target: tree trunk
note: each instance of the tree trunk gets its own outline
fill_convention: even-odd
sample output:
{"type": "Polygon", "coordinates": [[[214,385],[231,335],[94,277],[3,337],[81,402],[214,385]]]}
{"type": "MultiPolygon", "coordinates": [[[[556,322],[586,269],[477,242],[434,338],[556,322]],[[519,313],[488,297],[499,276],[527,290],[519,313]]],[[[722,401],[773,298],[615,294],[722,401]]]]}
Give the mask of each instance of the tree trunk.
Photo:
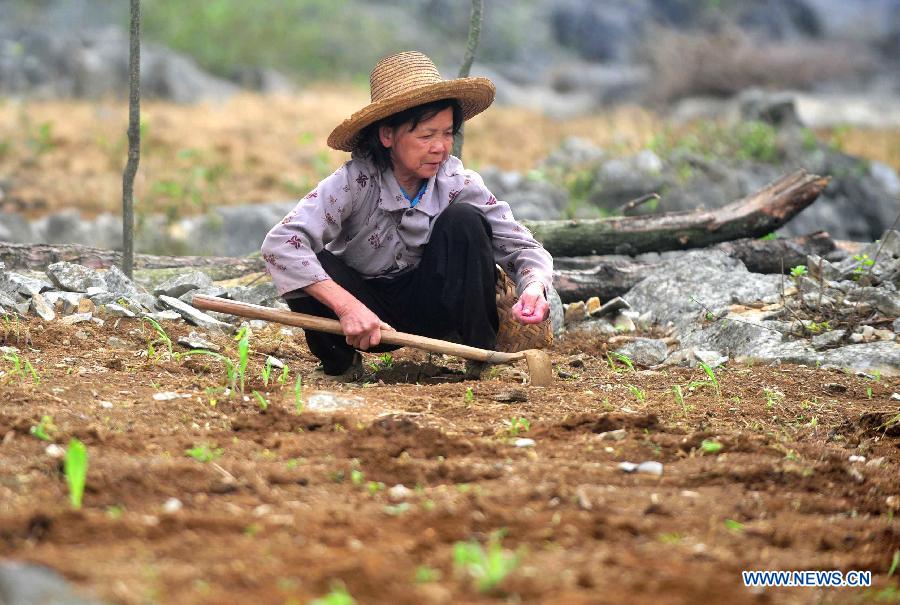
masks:
{"type": "Polygon", "coordinates": [[[134,225],[133,202],[133,184],[139,162],[140,144],[140,0],[131,0],[130,50],[129,61],[129,106],[128,151],[127,162],[123,176],[123,250],[121,262],[122,270],[128,277],[132,277],[134,262],[134,225]]]}
{"type": "Polygon", "coordinates": [[[785,176],[756,193],[717,209],[641,216],[586,220],[522,221],[551,254],[561,256],[575,256],[605,254],[634,254],[703,247],[744,237],[759,237],[776,230],[817,199],[829,181],[828,177],[810,175],[802,170],[785,176]]]}
{"type": "MultiPolygon", "coordinates": [[[[459,78],[464,78],[469,76],[470,69],[474,59],[480,39],[480,35],[482,20],[483,0],[472,0],[469,29],[464,60],[458,75],[459,78]]],[[[463,125],[455,136],[452,154],[461,159],[464,136],[463,129],[463,125]]]]}
{"type": "MultiPolygon", "coordinates": [[[[571,302],[597,296],[603,301],[622,295],[647,276],[665,265],[674,253],[667,254],[647,261],[621,256],[559,257],[554,259],[554,286],[563,302],[571,302]]],[[[811,254],[824,256],[836,250],[836,244],[827,233],[818,232],[807,236],[771,240],[743,239],[722,243],[708,249],[720,251],[743,262],[749,271],[756,273],[776,273],[787,272],[794,266],[806,263],[806,257],[811,254]]]]}

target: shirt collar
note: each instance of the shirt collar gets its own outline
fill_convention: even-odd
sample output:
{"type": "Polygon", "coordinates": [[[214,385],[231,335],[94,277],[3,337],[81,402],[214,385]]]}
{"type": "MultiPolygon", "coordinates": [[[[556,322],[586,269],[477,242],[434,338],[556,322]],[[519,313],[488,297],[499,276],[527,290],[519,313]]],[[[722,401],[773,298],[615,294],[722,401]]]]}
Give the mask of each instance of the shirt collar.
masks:
{"type": "MultiPolygon", "coordinates": [[[[391,168],[381,173],[382,185],[380,208],[389,211],[398,211],[411,209],[409,203],[391,168]]],[[[415,208],[431,216],[437,215],[439,211],[438,204],[433,200],[436,177],[432,177],[428,181],[424,192],[415,208]]]]}

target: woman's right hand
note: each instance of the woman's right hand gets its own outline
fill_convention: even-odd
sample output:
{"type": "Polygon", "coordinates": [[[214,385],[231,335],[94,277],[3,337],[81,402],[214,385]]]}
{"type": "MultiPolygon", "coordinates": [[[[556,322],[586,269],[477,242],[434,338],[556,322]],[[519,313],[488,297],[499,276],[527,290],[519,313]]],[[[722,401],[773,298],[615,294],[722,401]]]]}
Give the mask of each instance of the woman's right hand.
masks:
{"type": "Polygon", "coordinates": [[[391,326],[384,322],[361,302],[357,301],[337,314],[347,343],[357,349],[365,351],[372,347],[377,346],[381,341],[381,329],[394,330],[391,326]]]}

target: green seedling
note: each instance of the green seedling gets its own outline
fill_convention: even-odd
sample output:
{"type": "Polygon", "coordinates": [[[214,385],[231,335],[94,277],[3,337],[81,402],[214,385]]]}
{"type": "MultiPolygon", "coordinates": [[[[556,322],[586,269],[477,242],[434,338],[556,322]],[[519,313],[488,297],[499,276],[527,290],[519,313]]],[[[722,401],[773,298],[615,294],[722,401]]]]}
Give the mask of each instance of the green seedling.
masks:
{"type": "Polygon", "coordinates": [[[303,393],[302,376],[298,374],[294,387],[294,396],[295,410],[298,414],[302,413],[304,408],[303,397],[303,393]]]}
{"type": "Polygon", "coordinates": [[[472,388],[468,386],[464,395],[464,401],[467,403],[471,403],[474,399],[474,392],[472,388]]]}
{"type": "Polygon", "coordinates": [[[719,383],[717,378],[712,368],[706,363],[700,362],[700,366],[707,375],[709,379],[709,383],[714,387],[717,396],[721,396],[720,390],[719,383]]]}
{"type": "Polygon", "coordinates": [[[637,387],[633,385],[628,385],[629,390],[639,403],[645,403],[645,392],[637,387]]]}
{"type": "Polygon", "coordinates": [[[11,377],[18,377],[20,381],[25,379],[26,370],[36,385],[40,383],[40,378],[30,362],[22,358],[15,352],[10,353],[4,354],[3,359],[13,364],[13,368],[7,373],[11,377]]]}
{"type": "Polygon", "coordinates": [[[441,574],[439,570],[430,567],[426,565],[420,565],[415,569],[414,578],[414,583],[421,584],[435,582],[441,579],[441,574]]]}
{"type": "Polygon", "coordinates": [[[208,356],[220,361],[225,365],[226,377],[226,387],[232,391],[236,389],[237,373],[234,364],[231,359],[219,353],[211,351],[199,349],[194,349],[183,354],[184,357],[197,356],[208,356]]]}
{"type": "Polygon", "coordinates": [[[773,408],[777,402],[784,398],[784,395],[779,391],[775,389],[764,388],[764,393],[766,400],[766,408],[773,408]]]}
{"type": "Polygon", "coordinates": [[[212,448],[207,444],[204,443],[185,450],[185,455],[203,463],[211,462],[221,457],[224,452],[224,448],[212,448]]]}
{"type": "Polygon", "coordinates": [[[328,594],[325,595],[310,602],[310,605],[355,605],[356,601],[351,596],[342,585],[335,585],[328,594]]]}
{"type": "Polygon", "coordinates": [[[857,280],[867,271],[873,266],[875,261],[868,256],[868,254],[856,254],[851,257],[857,262],[857,266],[853,269],[853,279],[857,280]]]}
{"type": "Polygon", "coordinates": [[[238,357],[239,355],[237,370],[241,393],[244,393],[246,370],[249,358],[249,347],[250,331],[247,325],[242,326],[235,338],[238,343],[238,357]]]}
{"type": "Polygon", "coordinates": [[[478,591],[484,593],[491,591],[501,584],[508,575],[518,567],[522,558],[522,552],[513,553],[502,548],[499,536],[495,532],[490,539],[486,550],[479,542],[455,542],[453,549],[454,568],[472,578],[478,591]]]}
{"type": "Polygon", "coordinates": [[[52,416],[44,415],[38,424],[30,427],[29,433],[39,439],[45,441],[52,441],[51,433],[55,432],[56,428],[53,422],[52,416]]]}
{"type": "Polygon", "coordinates": [[[891,564],[887,573],[887,577],[892,577],[900,564],[900,550],[895,550],[893,554],[892,560],[891,564]]]}
{"type": "Polygon", "coordinates": [[[264,366],[261,372],[261,376],[264,382],[264,386],[268,386],[268,384],[272,371],[273,367],[271,358],[267,358],[264,366]]]}
{"type": "Polygon", "coordinates": [[[676,384],[673,388],[674,397],[676,402],[682,409],[685,416],[687,416],[688,412],[694,407],[685,404],[683,392],[681,386],[676,384]]]}
{"type": "Polygon", "coordinates": [[[281,374],[278,379],[279,384],[283,386],[285,385],[289,377],[289,369],[286,364],[282,369],[281,374]]]}
{"type": "Polygon", "coordinates": [[[255,390],[252,393],[258,401],[260,409],[263,411],[267,410],[269,405],[268,402],[262,394],[255,390]]]}
{"type": "Polygon", "coordinates": [[[369,481],[367,484],[367,490],[369,494],[373,496],[378,493],[385,490],[386,486],[383,482],[369,481]]]}
{"type": "Polygon", "coordinates": [[[511,438],[515,438],[521,433],[528,432],[530,429],[530,423],[525,417],[513,417],[508,422],[507,435],[511,438]]]}
{"type": "Polygon", "coordinates": [[[725,527],[729,530],[734,532],[739,533],[744,531],[744,524],[732,519],[726,519],[724,522],[725,527]]]}
{"type": "Polygon", "coordinates": [[[807,275],[808,273],[807,267],[804,265],[798,265],[790,269],[790,275],[795,278],[798,278],[807,275]]]}
{"type": "Polygon", "coordinates": [[[616,374],[620,371],[618,363],[625,365],[628,371],[632,372],[636,371],[634,365],[631,359],[627,356],[623,354],[615,352],[607,352],[607,358],[609,366],[616,374]]]}
{"type": "Polygon", "coordinates": [[[88,456],[86,448],[83,443],[76,439],[72,439],[67,448],[64,460],[64,471],[69,491],[70,502],[73,509],[77,510],[81,508],[88,467],[88,456]]]}
{"type": "Polygon", "coordinates": [[[173,345],[170,338],[162,326],[155,320],[149,317],[145,317],[141,320],[150,324],[156,334],[156,338],[147,341],[147,359],[156,359],[159,355],[156,354],[156,346],[163,345],[168,354],[169,358],[173,357],[173,345]]]}
{"type": "Polygon", "coordinates": [[[372,370],[377,372],[382,369],[389,369],[393,368],[393,358],[391,352],[386,352],[379,356],[377,360],[369,364],[372,370]]]}
{"type": "Polygon", "coordinates": [[[352,469],[350,475],[351,483],[354,485],[359,486],[363,484],[364,478],[364,473],[357,469],[352,469]]]}
{"type": "Polygon", "coordinates": [[[707,454],[713,454],[717,453],[723,449],[723,445],[720,443],[713,440],[708,440],[704,439],[700,446],[701,451],[707,454]]]}

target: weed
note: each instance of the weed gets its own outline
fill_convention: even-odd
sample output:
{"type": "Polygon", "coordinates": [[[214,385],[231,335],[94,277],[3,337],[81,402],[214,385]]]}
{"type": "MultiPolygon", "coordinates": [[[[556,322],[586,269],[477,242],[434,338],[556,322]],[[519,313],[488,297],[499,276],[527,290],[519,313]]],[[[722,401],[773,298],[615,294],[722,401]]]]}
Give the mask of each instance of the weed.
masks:
{"type": "Polygon", "coordinates": [[[391,353],[387,352],[381,355],[374,361],[368,364],[371,369],[376,372],[383,369],[389,369],[393,368],[393,357],[391,353]]]}
{"type": "Polygon", "coordinates": [[[352,469],[350,474],[351,484],[358,486],[362,485],[364,478],[364,473],[357,469],[352,469]]]}
{"type": "Polygon", "coordinates": [[[709,383],[714,387],[717,397],[721,395],[718,380],[712,368],[706,363],[700,362],[700,366],[707,375],[709,379],[709,383]]]}
{"type": "Polygon", "coordinates": [[[56,427],[53,423],[52,416],[44,415],[38,425],[34,425],[30,427],[29,433],[39,439],[45,441],[52,441],[51,433],[56,432],[56,427]]]}
{"type": "Polygon", "coordinates": [[[744,531],[744,524],[741,523],[732,519],[726,519],[724,522],[724,526],[729,530],[734,532],[739,533],[744,531]]]}
{"type": "Polygon", "coordinates": [[[303,393],[302,376],[298,374],[294,387],[294,398],[295,410],[298,414],[302,413],[304,408],[303,397],[303,393]]]}
{"type": "Polygon", "coordinates": [[[327,594],[310,602],[310,605],[355,605],[356,601],[351,596],[343,585],[333,585],[331,591],[327,594]]]}
{"type": "Polygon", "coordinates": [[[862,275],[873,266],[875,261],[868,256],[869,255],[864,253],[851,256],[857,263],[856,267],[853,270],[853,280],[859,280],[862,275]]]}
{"type": "Polygon", "coordinates": [[[683,391],[681,386],[676,384],[673,388],[674,397],[676,402],[682,409],[684,416],[687,416],[689,411],[693,410],[693,406],[686,405],[684,399],[683,391]]]}
{"type": "Polygon", "coordinates": [[[468,386],[464,395],[464,400],[466,403],[470,403],[475,400],[474,399],[474,393],[472,388],[468,386]]]}
{"type": "Polygon", "coordinates": [[[616,373],[618,373],[620,369],[616,362],[618,362],[625,365],[630,372],[634,372],[635,370],[632,360],[626,355],[615,352],[608,352],[607,357],[608,363],[611,369],[616,373]]]}
{"type": "Polygon", "coordinates": [[[790,275],[795,278],[799,278],[808,274],[807,267],[804,265],[798,265],[790,269],[790,275]]]}
{"type": "Polygon", "coordinates": [[[494,589],[520,564],[522,557],[522,552],[513,553],[503,549],[500,543],[500,537],[496,531],[491,536],[486,550],[482,545],[475,541],[455,543],[453,549],[454,566],[459,570],[472,578],[478,591],[484,593],[494,589]]]}
{"type": "Polygon", "coordinates": [[[235,390],[237,379],[237,373],[233,361],[227,357],[219,353],[211,351],[199,349],[194,349],[182,354],[182,357],[197,356],[208,356],[218,360],[225,364],[226,378],[226,387],[232,391],[235,390]]]}
{"type": "Polygon", "coordinates": [[[279,384],[283,386],[285,385],[289,377],[289,369],[286,364],[282,369],[281,374],[278,379],[279,384]]]}
{"type": "Polygon", "coordinates": [[[267,410],[269,405],[265,397],[255,389],[252,393],[258,401],[260,409],[263,411],[267,410]]]}
{"type": "Polygon", "coordinates": [[[249,358],[249,347],[250,331],[248,326],[244,325],[240,329],[235,338],[238,343],[238,357],[239,355],[237,370],[241,393],[244,393],[246,370],[249,358]]]}
{"type": "Polygon", "coordinates": [[[203,463],[210,462],[219,458],[223,455],[225,449],[212,447],[204,443],[185,450],[185,455],[203,463]]]}
{"type": "Polygon", "coordinates": [[[507,421],[508,427],[506,431],[508,437],[513,438],[517,437],[521,433],[528,432],[530,429],[530,423],[525,417],[514,417],[507,421]]]}
{"type": "Polygon", "coordinates": [[[173,357],[173,345],[170,338],[162,326],[155,320],[145,316],[142,321],[150,323],[157,336],[154,340],[148,340],[147,347],[147,356],[148,360],[158,358],[155,352],[155,346],[161,344],[165,346],[169,358],[173,357]]]}
{"type": "Polygon", "coordinates": [[[265,386],[267,387],[272,371],[273,367],[271,358],[267,358],[264,366],[261,372],[261,376],[263,380],[265,386]]]}
{"type": "Polygon", "coordinates": [[[887,577],[892,577],[900,564],[900,550],[894,551],[891,564],[887,573],[887,577]]]}
{"type": "Polygon", "coordinates": [[[27,144],[29,148],[35,156],[41,155],[53,148],[53,122],[48,121],[38,124],[36,128],[29,128],[27,135],[27,144]]]}
{"type": "Polygon", "coordinates": [[[681,543],[683,539],[682,535],[678,533],[673,532],[671,533],[666,533],[660,534],[657,538],[661,543],[665,544],[669,544],[676,545],[681,543]]]}
{"type": "Polygon", "coordinates": [[[766,408],[773,408],[775,405],[777,403],[784,399],[784,394],[776,389],[772,388],[764,388],[764,393],[766,400],[766,408]]]}
{"type": "Polygon", "coordinates": [[[437,581],[441,579],[441,575],[440,571],[425,565],[421,565],[416,567],[414,575],[414,583],[421,584],[428,583],[437,581]]]}
{"type": "Polygon", "coordinates": [[[723,446],[722,444],[713,440],[706,440],[706,439],[702,441],[700,448],[702,452],[709,454],[713,454],[717,453],[722,450],[723,446]]]}
{"type": "Polygon", "coordinates": [[[30,362],[22,358],[15,352],[4,354],[3,359],[13,364],[13,368],[8,372],[8,376],[19,378],[20,382],[25,380],[26,374],[30,375],[33,381],[36,385],[40,383],[40,379],[36,371],[30,362]]]}
{"type": "Polygon", "coordinates": [[[639,403],[644,403],[646,399],[645,391],[640,389],[634,385],[628,385],[629,390],[639,403]]]}
{"type": "Polygon", "coordinates": [[[378,493],[385,490],[386,486],[383,482],[368,481],[367,486],[367,490],[369,494],[373,496],[378,493]]]}
{"type": "Polygon", "coordinates": [[[88,467],[88,456],[86,448],[83,443],[76,439],[72,439],[67,448],[64,460],[64,471],[69,491],[70,502],[73,509],[80,509],[82,505],[82,501],[88,467]]]}

